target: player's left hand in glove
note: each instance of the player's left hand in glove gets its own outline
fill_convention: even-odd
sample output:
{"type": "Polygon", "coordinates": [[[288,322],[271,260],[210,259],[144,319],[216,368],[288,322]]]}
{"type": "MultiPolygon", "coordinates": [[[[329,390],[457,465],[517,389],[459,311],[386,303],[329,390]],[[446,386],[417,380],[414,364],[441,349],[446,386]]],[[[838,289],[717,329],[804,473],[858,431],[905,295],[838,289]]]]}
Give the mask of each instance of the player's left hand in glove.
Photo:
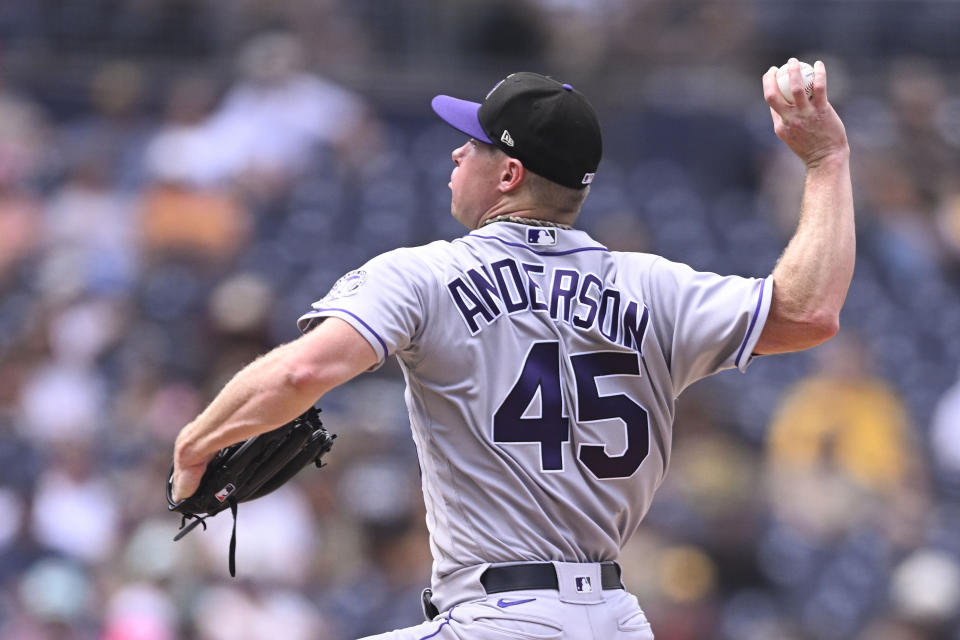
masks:
{"type": "Polygon", "coordinates": [[[206,528],[205,519],[228,508],[233,512],[234,521],[229,553],[229,568],[231,576],[235,576],[236,520],[237,504],[264,496],[284,484],[309,463],[313,463],[318,467],[322,466],[322,458],[331,448],[336,436],[325,429],[319,417],[319,409],[311,408],[294,420],[276,429],[224,448],[217,452],[208,463],[198,488],[191,496],[176,502],[173,497],[173,465],[166,482],[168,509],[181,514],[181,529],[173,540],[179,540],[201,523],[206,528]]]}

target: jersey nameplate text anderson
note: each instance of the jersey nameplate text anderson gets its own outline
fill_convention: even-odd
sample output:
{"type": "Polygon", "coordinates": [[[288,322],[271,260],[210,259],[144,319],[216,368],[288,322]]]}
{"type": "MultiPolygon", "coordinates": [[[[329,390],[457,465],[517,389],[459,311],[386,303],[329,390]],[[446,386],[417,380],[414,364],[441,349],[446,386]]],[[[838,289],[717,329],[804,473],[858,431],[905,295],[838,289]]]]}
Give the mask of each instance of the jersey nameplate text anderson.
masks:
{"type": "Polygon", "coordinates": [[[563,322],[583,331],[598,329],[601,335],[610,342],[640,351],[649,318],[648,309],[638,301],[626,298],[616,288],[604,287],[601,278],[594,274],[568,268],[547,269],[544,264],[523,262],[510,258],[505,258],[490,264],[490,272],[482,265],[469,269],[462,275],[449,282],[447,288],[461,317],[473,336],[495,321],[505,312],[509,315],[526,312],[548,313],[553,320],[563,322]]]}

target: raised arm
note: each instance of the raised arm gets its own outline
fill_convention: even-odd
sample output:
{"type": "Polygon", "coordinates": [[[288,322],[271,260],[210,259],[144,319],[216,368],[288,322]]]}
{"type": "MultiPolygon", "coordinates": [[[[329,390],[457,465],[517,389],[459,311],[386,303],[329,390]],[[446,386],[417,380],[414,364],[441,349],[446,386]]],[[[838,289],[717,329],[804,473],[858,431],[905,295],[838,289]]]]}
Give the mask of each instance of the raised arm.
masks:
{"type": "Polygon", "coordinates": [[[791,59],[788,64],[793,103],[787,101],[778,88],[776,77],[777,67],[772,67],[763,77],[764,95],[770,107],[775,132],[804,162],[807,169],[798,227],[773,271],[773,293],[769,316],[754,353],[769,354],[802,350],[818,345],[834,336],[839,328],[839,315],[853,275],[855,256],[854,210],[849,165],[849,148],[843,124],[827,99],[826,69],[820,60],[814,66],[813,97],[808,99],[802,87],[800,66],[796,59],[791,59]]]}
{"type": "Polygon", "coordinates": [[[300,415],[325,393],[373,366],[379,359],[370,344],[349,324],[337,318],[328,318],[316,328],[298,339],[278,347],[251,363],[235,375],[201,414],[182,429],[175,442],[173,496],[177,500],[190,496],[196,491],[208,462],[219,449],[281,426],[300,415]]]}

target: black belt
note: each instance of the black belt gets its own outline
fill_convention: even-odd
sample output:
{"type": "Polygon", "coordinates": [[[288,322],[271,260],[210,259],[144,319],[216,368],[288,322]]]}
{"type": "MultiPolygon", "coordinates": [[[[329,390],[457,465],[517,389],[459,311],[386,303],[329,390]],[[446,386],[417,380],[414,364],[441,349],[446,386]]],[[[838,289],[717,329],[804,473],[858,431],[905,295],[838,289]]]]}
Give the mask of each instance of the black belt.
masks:
{"type": "MultiPolygon", "coordinates": [[[[486,569],[479,579],[487,594],[491,594],[511,591],[541,589],[560,589],[555,567],[552,563],[528,563],[519,565],[492,566],[486,569]]],[[[620,566],[614,562],[603,562],[600,569],[602,589],[623,589],[620,566]]]]}

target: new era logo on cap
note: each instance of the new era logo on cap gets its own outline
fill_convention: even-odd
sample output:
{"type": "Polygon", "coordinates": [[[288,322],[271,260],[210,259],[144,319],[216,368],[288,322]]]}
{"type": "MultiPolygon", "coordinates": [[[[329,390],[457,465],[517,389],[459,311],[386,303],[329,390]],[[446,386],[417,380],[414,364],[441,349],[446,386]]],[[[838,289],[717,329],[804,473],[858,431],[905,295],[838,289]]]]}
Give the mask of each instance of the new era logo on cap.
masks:
{"type": "Polygon", "coordinates": [[[501,136],[500,140],[502,142],[510,147],[514,147],[515,145],[514,141],[510,134],[508,130],[504,130],[501,136]]]}

